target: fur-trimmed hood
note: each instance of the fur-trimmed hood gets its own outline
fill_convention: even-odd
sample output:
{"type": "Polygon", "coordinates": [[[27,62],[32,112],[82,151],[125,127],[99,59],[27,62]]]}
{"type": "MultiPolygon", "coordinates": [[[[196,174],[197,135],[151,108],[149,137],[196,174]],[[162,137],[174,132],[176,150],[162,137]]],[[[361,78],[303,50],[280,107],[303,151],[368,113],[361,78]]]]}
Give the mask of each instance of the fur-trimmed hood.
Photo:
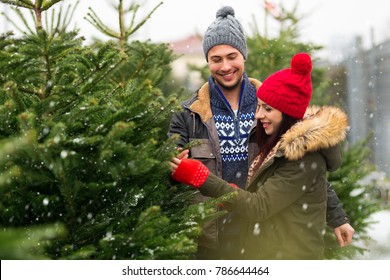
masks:
{"type": "Polygon", "coordinates": [[[348,127],[348,119],[346,114],[339,108],[327,106],[322,107],[314,106],[310,106],[306,112],[305,117],[302,121],[296,124],[284,134],[280,142],[279,150],[283,151],[285,157],[290,160],[297,160],[303,157],[307,153],[327,149],[335,146],[345,140],[348,127]]]}

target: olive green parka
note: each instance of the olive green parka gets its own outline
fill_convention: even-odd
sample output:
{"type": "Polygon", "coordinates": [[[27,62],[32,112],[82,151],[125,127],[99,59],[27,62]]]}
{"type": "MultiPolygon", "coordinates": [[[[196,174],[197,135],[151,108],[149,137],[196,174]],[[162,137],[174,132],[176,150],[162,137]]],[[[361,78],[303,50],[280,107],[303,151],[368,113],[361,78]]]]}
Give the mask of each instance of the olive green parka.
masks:
{"type": "Polygon", "coordinates": [[[234,199],[224,204],[227,210],[237,212],[242,218],[243,223],[240,237],[242,246],[241,255],[242,259],[322,259],[324,251],[324,236],[326,224],[327,192],[327,171],[334,171],[340,167],[342,161],[340,143],[345,139],[348,123],[346,114],[340,109],[333,107],[317,107],[313,106],[308,109],[305,119],[288,130],[277,144],[275,150],[253,175],[245,190],[232,187],[229,183],[211,173],[204,184],[200,187],[200,191],[204,196],[218,197],[230,192],[238,192],[234,199]]]}

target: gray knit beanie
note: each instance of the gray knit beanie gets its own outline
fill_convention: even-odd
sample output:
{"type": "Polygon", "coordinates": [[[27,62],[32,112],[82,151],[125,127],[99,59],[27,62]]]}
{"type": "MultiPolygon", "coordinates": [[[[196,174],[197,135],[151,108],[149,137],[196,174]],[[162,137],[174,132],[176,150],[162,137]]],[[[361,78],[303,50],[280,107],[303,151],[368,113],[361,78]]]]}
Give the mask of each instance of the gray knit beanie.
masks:
{"type": "Polygon", "coordinates": [[[225,6],[218,10],[216,14],[216,19],[208,28],[204,36],[203,41],[203,50],[207,60],[208,53],[211,48],[217,45],[229,45],[235,48],[243,55],[244,59],[248,58],[247,57],[247,50],[246,39],[244,34],[243,29],[240,23],[234,16],[235,14],[233,8],[229,6],[225,6]]]}

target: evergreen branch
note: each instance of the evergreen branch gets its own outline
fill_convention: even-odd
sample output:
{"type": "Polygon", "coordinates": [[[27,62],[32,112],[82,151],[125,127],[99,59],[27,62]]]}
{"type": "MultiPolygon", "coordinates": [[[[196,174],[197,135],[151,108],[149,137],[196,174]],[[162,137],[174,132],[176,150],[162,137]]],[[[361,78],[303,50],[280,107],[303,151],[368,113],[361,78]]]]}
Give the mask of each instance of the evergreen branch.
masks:
{"type": "MultiPolygon", "coordinates": [[[[57,25],[57,29],[59,25],[60,26],[66,27],[69,23],[68,19],[69,13],[71,6],[69,3],[67,10],[66,8],[65,16],[62,19],[62,24],[60,24],[61,20],[61,17],[59,16],[58,18],[57,25]]],[[[60,15],[61,14],[62,16],[62,6],[61,6],[59,15],[60,15]]],[[[70,14],[70,18],[71,20],[72,16],[73,13],[70,14]]],[[[77,6],[79,2],[76,2],[78,3],[74,6],[77,6]]],[[[73,10],[74,12],[74,9],[73,10]]]]}
{"type": "Polygon", "coordinates": [[[36,24],[36,28],[37,32],[42,29],[42,11],[39,9],[34,7],[35,20],[36,24]]]}
{"type": "Polygon", "coordinates": [[[72,11],[71,8],[70,10],[71,6],[70,4],[66,10],[66,13],[64,17],[63,18],[62,26],[64,26],[65,27],[69,25],[74,15],[75,11],[79,4],[79,1],[77,1],[75,5],[74,4],[72,11]],[[70,13],[68,12],[71,11],[70,13]]]}
{"type": "Polygon", "coordinates": [[[124,16],[123,5],[123,1],[121,0],[119,2],[119,9],[118,7],[119,13],[119,21],[120,39],[119,37],[120,48],[123,52],[124,49],[124,45],[125,37],[124,39],[125,34],[124,29],[124,16]]]}
{"type": "Polygon", "coordinates": [[[57,223],[59,224],[41,225],[35,225],[31,227],[14,228],[6,229],[0,233],[0,258],[3,260],[40,260],[49,258],[43,248],[49,243],[50,240],[63,238],[67,236],[67,231],[64,225],[57,223]],[[44,246],[41,244],[47,244],[44,246]]]}
{"type": "Polygon", "coordinates": [[[128,30],[131,30],[133,28],[135,21],[135,17],[138,10],[140,6],[141,5],[137,5],[133,4],[129,7],[128,12],[133,11],[132,19],[131,20],[129,25],[128,30]]]}
{"type": "Polygon", "coordinates": [[[61,165],[60,171],[58,175],[60,175],[61,176],[56,178],[61,182],[62,187],[60,188],[60,192],[66,203],[65,205],[67,210],[67,214],[69,215],[70,221],[67,222],[70,223],[70,227],[74,227],[75,218],[77,211],[76,212],[77,207],[75,199],[79,190],[78,185],[70,179],[68,179],[72,177],[65,173],[66,172],[61,165]]]}
{"type": "MultiPolygon", "coordinates": [[[[44,11],[47,10],[57,3],[63,0],[50,0],[52,1],[48,1],[43,4],[43,7],[42,4],[38,7],[40,7],[40,11],[44,11]]],[[[43,0],[39,1],[42,2],[43,2],[43,0]]]]}
{"type": "MultiPolygon", "coordinates": [[[[59,34],[61,32],[60,27],[61,18],[62,14],[62,6],[57,14],[57,18],[55,21],[56,15],[55,11],[53,8],[51,15],[51,19],[50,26],[47,25],[49,24],[46,24],[46,29],[50,36],[50,40],[54,38],[55,36],[55,34],[59,34]]],[[[47,18],[49,17],[46,17],[46,21],[47,23],[47,18]]]]}
{"type": "MultiPolygon", "coordinates": [[[[37,19],[33,10],[29,9],[31,10],[28,10],[29,13],[33,22],[37,25],[37,19]]],[[[31,34],[35,34],[32,30],[31,33],[31,34]]],[[[27,23],[26,21],[26,25],[27,27],[27,23]]],[[[29,29],[31,30],[30,27],[29,29]]]]}
{"type": "MultiPolygon", "coordinates": [[[[155,121],[159,119],[160,115],[161,115],[166,112],[167,108],[165,107],[160,107],[163,109],[160,109],[157,113],[149,115],[149,118],[145,118],[145,123],[155,123],[155,121]]],[[[162,104],[158,104],[159,106],[162,104]]],[[[170,107],[169,105],[166,107],[170,107]]]]}
{"type": "MultiPolygon", "coordinates": [[[[89,86],[94,86],[100,82],[106,77],[114,70],[124,63],[125,61],[126,63],[126,58],[123,58],[111,67],[109,67],[106,71],[99,75],[98,75],[88,83],[86,88],[83,88],[83,92],[89,88],[89,86]]],[[[98,67],[97,72],[99,72],[105,68],[103,66],[99,68],[98,67]]],[[[82,81],[88,80],[87,78],[82,81]]],[[[78,86],[82,83],[81,81],[78,86]]]]}
{"type": "Polygon", "coordinates": [[[29,87],[24,87],[23,85],[19,85],[18,88],[19,91],[25,93],[29,94],[30,95],[35,96],[39,98],[40,98],[40,94],[37,92],[28,88],[29,87]]]}
{"type": "Polygon", "coordinates": [[[50,17],[46,17],[45,24],[46,22],[46,30],[50,33],[50,37],[53,38],[55,34],[65,32],[66,28],[70,23],[73,17],[75,10],[77,7],[80,1],[76,1],[78,2],[74,5],[72,11],[71,9],[72,5],[69,4],[67,8],[65,10],[65,16],[63,16],[63,6],[60,6],[60,9],[58,13],[53,9],[51,15],[51,22],[49,26],[48,22],[48,18],[50,17]]]}
{"type": "Polygon", "coordinates": [[[50,17],[48,16],[45,17],[45,26],[47,31],[50,36],[51,34],[51,37],[54,37],[55,31],[55,29],[53,29],[54,23],[55,10],[53,10],[55,9],[51,10],[51,15],[50,17]],[[50,24],[49,26],[49,18],[51,19],[50,24]]]}
{"type": "Polygon", "coordinates": [[[121,37],[120,36],[120,34],[119,34],[110,28],[102,22],[93,10],[94,9],[89,8],[90,12],[91,13],[87,13],[87,17],[84,18],[96,28],[103,33],[110,37],[117,38],[121,37]]]}
{"type": "Polygon", "coordinates": [[[147,56],[143,56],[143,58],[137,65],[136,70],[135,70],[130,78],[133,79],[135,78],[142,69],[145,63],[145,62],[148,58],[147,56]]]}
{"type": "Polygon", "coordinates": [[[9,37],[14,35],[14,33],[12,31],[8,31],[8,32],[0,34],[0,41],[7,39],[9,37]]]}
{"type": "MultiPolygon", "coordinates": [[[[34,33],[32,29],[30,28],[28,23],[26,19],[20,10],[21,9],[13,9],[15,13],[16,13],[19,18],[23,23],[27,30],[28,29],[30,33],[31,34],[33,34],[34,33]]],[[[9,16],[4,13],[2,13],[9,22],[19,31],[23,33],[25,33],[25,31],[18,27],[18,26],[14,21],[14,20],[9,17],[9,16]]]]}
{"type": "Polygon", "coordinates": [[[78,87],[86,81],[91,81],[87,84],[90,85],[95,84],[99,81],[105,77],[110,73],[116,69],[123,63],[127,60],[127,57],[125,53],[121,52],[119,54],[119,60],[115,58],[117,58],[118,54],[117,50],[114,52],[111,51],[110,46],[113,46],[113,43],[106,45],[98,54],[98,65],[94,68],[96,69],[91,70],[91,75],[85,76],[84,77],[79,84],[75,86],[78,87]],[[98,72],[102,72],[102,70],[106,69],[109,68],[106,72],[101,75],[100,75],[98,79],[94,78],[93,77],[93,76],[98,74],[98,72]],[[110,57],[112,60],[112,56],[114,56],[115,60],[117,60],[117,61],[114,65],[110,64],[110,57]],[[110,56],[105,56],[106,51],[109,51],[110,56]]]}
{"type": "MultiPolygon", "coordinates": [[[[35,124],[34,124],[36,119],[35,118],[35,114],[32,113],[28,111],[25,111],[18,115],[18,118],[20,126],[20,130],[24,133],[27,131],[34,130],[35,124]]],[[[31,146],[31,143],[30,144],[31,146]]]]}
{"type": "MultiPolygon", "coordinates": [[[[66,25],[61,25],[62,5],[60,9],[60,10],[57,16],[57,20],[55,24],[54,24],[52,19],[52,30],[54,30],[53,35],[57,33],[61,33],[61,32],[65,31],[66,25]],[[61,29],[61,26],[65,28],[63,29],[61,29]]],[[[54,17],[54,12],[52,17],[53,19],[54,17]]]]}
{"type": "Polygon", "coordinates": [[[14,27],[15,28],[20,32],[22,33],[26,33],[20,28],[19,28],[17,24],[9,17],[8,16],[8,15],[2,12],[1,14],[6,18],[7,22],[10,22],[14,27]]]}
{"type": "Polygon", "coordinates": [[[23,112],[27,110],[27,107],[23,101],[18,94],[16,84],[12,82],[10,82],[5,85],[6,90],[8,91],[10,96],[15,103],[19,112],[23,112]]]}
{"type": "Polygon", "coordinates": [[[119,89],[123,88],[123,84],[121,83],[119,83],[108,93],[107,98],[101,99],[99,103],[99,105],[102,105],[108,101],[106,100],[111,100],[111,99],[119,89]]]}
{"type": "MultiPolygon", "coordinates": [[[[6,173],[1,173],[0,171],[0,190],[1,188],[2,187],[8,185],[16,178],[22,173],[21,168],[18,166],[13,166],[9,168],[6,173]]],[[[10,154],[7,154],[5,155],[7,160],[10,158],[10,154]]],[[[24,145],[28,144],[28,141],[27,143],[23,143],[24,145]]],[[[0,248],[1,246],[1,241],[0,243],[0,248]]],[[[1,161],[0,159],[0,163],[2,163],[1,161]]],[[[1,150],[0,153],[1,155],[1,150]]]]}
{"type": "Polygon", "coordinates": [[[0,2],[4,2],[3,3],[12,5],[25,8],[32,9],[34,8],[34,4],[31,1],[27,0],[0,0],[0,2]]]}
{"type": "MultiPolygon", "coordinates": [[[[48,81],[51,81],[52,78],[51,61],[48,49],[49,49],[47,44],[48,44],[47,40],[48,38],[46,34],[47,33],[43,34],[45,44],[43,46],[43,51],[42,58],[43,58],[46,71],[45,77],[43,78],[44,82],[43,84],[42,82],[42,90],[41,90],[39,95],[40,99],[43,99],[50,95],[51,89],[53,87],[46,87],[48,81]]],[[[44,75],[44,73],[41,74],[44,75]]]]}
{"type": "MultiPolygon", "coordinates": [[[[57,116],[61,116],[67,112],[69,112],[73,107],[74,109],[75,104],[79,101],[79,98],[76,96],[73,100],[69,100],[66,105],[64,104],[60,107],[56,113],[57,113],[57,116]]],[[[56,120],[58,119],[53,118],[56,120]]]]}
{"type": "MultiPolygon", "coordinates": [[[[154,13],[157,8],[163,4],[163,2],[160,2],[145,18],[135,26],[135,28],[131,30],[130,28],[127,30],[125,38],[126,38],[126,40],[133,34],[142,26],[143,26],[148,19],[150,19],[151,15],[154,13]]],[[[135,17],[135,14],[134,15],[135,17]]]]}
{"type": "Polygon", "coordinates": [[[28,145],[33,141],[36,139],[36,135],[34,131],[27,131],[20,136],[16,136],[12,138],[8,138],[5,142],[0,142],[0,163],[2,166],[5,162],[9,160],[8,156],[22,149],[28,145]]]}

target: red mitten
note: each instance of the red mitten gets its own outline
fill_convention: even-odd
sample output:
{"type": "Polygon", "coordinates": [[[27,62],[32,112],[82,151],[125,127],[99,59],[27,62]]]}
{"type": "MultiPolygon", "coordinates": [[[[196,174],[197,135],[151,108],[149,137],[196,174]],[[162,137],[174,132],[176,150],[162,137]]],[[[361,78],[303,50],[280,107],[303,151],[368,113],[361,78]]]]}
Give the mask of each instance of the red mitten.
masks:
{"type": "Polygon", "coordinates": [[[210,173],[206,166],[199,161],[192,159],[182,159],[178,167],[172,175],[172,178],[177,181],[185,184],[193,186],[195,188],[200,188],[206,180],[210,173]]]}

